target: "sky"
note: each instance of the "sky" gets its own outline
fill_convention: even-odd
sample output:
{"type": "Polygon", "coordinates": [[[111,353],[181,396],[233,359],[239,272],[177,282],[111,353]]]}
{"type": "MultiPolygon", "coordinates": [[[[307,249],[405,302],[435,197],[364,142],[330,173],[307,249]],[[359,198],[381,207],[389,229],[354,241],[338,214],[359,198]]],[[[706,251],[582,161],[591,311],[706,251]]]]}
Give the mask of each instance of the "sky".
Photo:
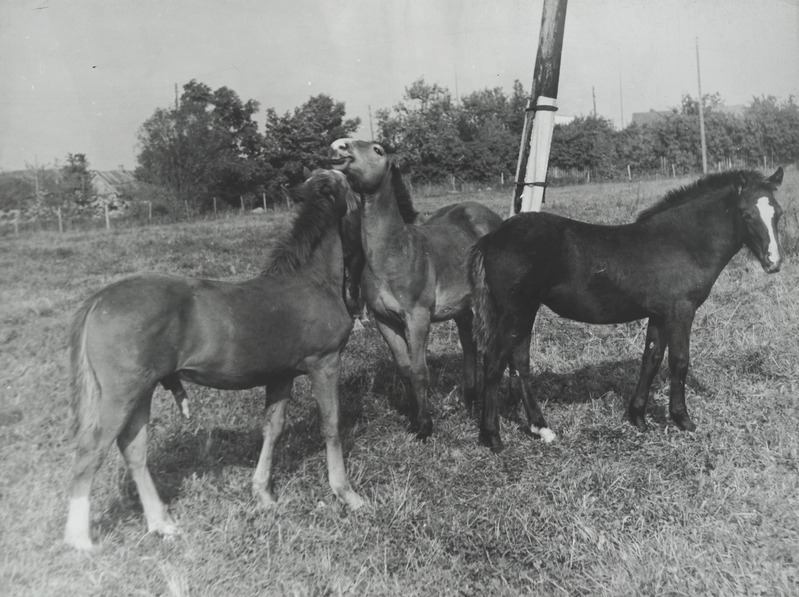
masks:
{"type": "MultiPolygon", "coordinates": [[[[195,79],[215,89],[226,85],[244,101],[257,100],[262,108],[256,116],[261,132],[267,107],[283,114],[322,92],[345,104],[347,117],[361,117],[360,138],[372,138],[369,114],[401,103],[405,88],[419,78],[448,88],[455,98],[485,88],[501,87],[509,94],[515,79],[531,89],[543,0],[106,0],[0,0],[0,172],[64,163],[67,154],[85,153],[92,169],[136,168],[139,128],[157,109],[172,106],[177,87],[195,79]]],[[[592,114],[594,93],[597,113],[617,125],[629,123],[633,112],[664,110],[679,105],[683,94],[697,95],[697,39],[703,94],[718,92],[727,106],[750,103],[753,96],[799,97],[799,0],[570,0],[567,8],[559,91],[559,115],[575,116],[592,114]]]]}

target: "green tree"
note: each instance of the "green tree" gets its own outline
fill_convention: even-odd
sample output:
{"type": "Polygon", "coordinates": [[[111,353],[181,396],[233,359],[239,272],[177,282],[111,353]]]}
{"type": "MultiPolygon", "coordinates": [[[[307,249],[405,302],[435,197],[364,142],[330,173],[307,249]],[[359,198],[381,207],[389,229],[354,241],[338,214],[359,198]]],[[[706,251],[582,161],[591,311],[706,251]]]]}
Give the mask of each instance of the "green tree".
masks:
{"type": "Polygon", "coordinates": [[[256,101],[242,102],[236,93],[225,87],[212,91],[208,86],[193,80],[184,86],[178,106],[168,109],[159,109],[140,127],[139,138],[142,147],[138,157],[137,178],[145,182],[167,187],[179,202],[185,201],[200,208],[208,208],[212,197],[218,197],[231,203],[236,203],[240,194],[251,191],[259,182],[262,143],[253,117],[260,107],[256,101]]]}
{"type": "Polygon", "coordinates": [[[615,154],[614,133],[611,122],[603,117],[582,116],[576,118],[568,124],[556,126],[553,133],[552,144],[550,152],[550,163],[561,168],[573,168],[590,169],[595,176],[604,178],[613,176],[615,154]]]}
{"type": "Polygon", "coordinates": [[[360,118],[347,119],[345,105],[324,94],[320,94],[311,98],[292,112],[279,115],[271,108],[266,111],[266,124],[263,149],[266,160],[264,165],[267,181],[266,190],[274,201],[281,195],[281,188],[297,184],[303,181],[303,169],[319,167],[330,144],[337,139],[352,136],[360,125],[360,118]]]}
{"type": "Polygon", "coordinates": [[[791,95],[787,101],[781,103],[773,96],[754,97],[745,112],[747,155],[751,161],[763,165],[764,159],[768,159],[772,162],[794,162],[799,160],[799,108],[791,95]]]}
{"type": "Polygon", "coordinates": [[[460,175],[468,169],[462,163],[468,152],[458,127],[459,113],[448,90],[436,84],[427,84],[422,77],[405,89],[403,101],[390,110],[386,109],[377,111],[378,128],[381,142],[395,152],[404,168],[410,171],[412,177],[421,177],[429,181],[445,180],[449,175],[460,175]]]}

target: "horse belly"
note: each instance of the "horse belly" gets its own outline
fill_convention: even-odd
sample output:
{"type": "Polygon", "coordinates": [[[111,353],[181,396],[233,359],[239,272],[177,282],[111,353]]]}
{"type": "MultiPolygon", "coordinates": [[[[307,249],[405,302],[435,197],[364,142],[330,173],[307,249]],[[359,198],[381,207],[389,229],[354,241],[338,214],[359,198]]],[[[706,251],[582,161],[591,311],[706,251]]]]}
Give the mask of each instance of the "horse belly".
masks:
{"type": "Polygon", "coordinates": [[[180,367],[182,377],[190,381],[221,389],[241,389],[263,385],[273,376],[284,374],[298,375],[307,372],[306,362],[308,358],[341,350],[346,342],[353,324],[342,300],[308,292],[290,298],[265,295],[260,303],[249,303],[250,309],[244,310],[234,305],[225,313],[217,310],[215,315],[198,311],[193,319],[201,331],[193,341],[193,348],[180,367]]]}
{"type": "Polygon", "coordinates": [[[569,319],[586,323],[599,324],[625,323],[647,317],[647,313],[635,298],[630,295],[613,288],[598,289],[580,285],[575,286],[567,285],[560,285],[551,289],[547,294],[543,303],[559,316],[569,319]]]}

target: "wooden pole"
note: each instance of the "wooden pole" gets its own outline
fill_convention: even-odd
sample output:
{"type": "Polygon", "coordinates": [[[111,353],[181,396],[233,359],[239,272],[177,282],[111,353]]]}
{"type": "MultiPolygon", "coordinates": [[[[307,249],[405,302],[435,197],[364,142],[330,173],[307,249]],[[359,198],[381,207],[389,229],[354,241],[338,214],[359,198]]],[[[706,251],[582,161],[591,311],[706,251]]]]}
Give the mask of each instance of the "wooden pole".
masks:
{"type": "Polygon", "coordinates": [[[190,215],[188,201],[184,199],[184,203],[187,216],[187,221],[190,221],[190,215]]]}
{"type": "Polygon", "coordinates": [[[263,208],[265,212],[267,208],[266,196],[264,191],[262,194],[263,208]]]}
{"type": "Polygon", "coordinates": [[[62,233],[64,232],[63,225],[62,214],[62,210],[61,206],[58,206],[57,211],[58,222],[59,232],[62,233]]]}
{"type": "Polygon", "coordinates": [[[703,175],[707,175],[707,156],[706,141],[702,92],[699,56],[698,36],[696,42],[697,77],[698,81],[698,104],[700,128],[701,145],[702,157],[703,175]]]}
{"type": "Polygon", "coordinates": [[[151,201],[147,201],[148,207],[148,219],[151,224],[152,222],[152,203],[151,201]]]}
{"type": "Polygon", "coordinates": [[[19,226],[20,210],[16,210],[14,220],[14,230],[15,236],[19,236],[19,226]]]}
{"type": "Polygon", "coordinates": [[[110,220],[108,204],[107,201],[104,205],[104,210],[106,229],[110,229],[110,220]]]}
{"type": "Polygon", "coordinates": [[[240,195],[240,200],[241,210],[242,214],[244,211],[244,202],[243,195],[240,195]]]}
{"type": "Polygon", "coordinates": [[[217,216],[217,199],[214,195],[213,199],[214,215],[215,220],[217,216]]]}
{"type": "Polygon", "coordinates": [[[557,109],[557,97],[567,0],[544,0],[542,17],[531,98],[526,109],[525,123],[517,166],[516,183],[511,210],[511,215],[520,211],[539,211],[544,200],[549,153],[554,125],[554,113],[557,109]]]}

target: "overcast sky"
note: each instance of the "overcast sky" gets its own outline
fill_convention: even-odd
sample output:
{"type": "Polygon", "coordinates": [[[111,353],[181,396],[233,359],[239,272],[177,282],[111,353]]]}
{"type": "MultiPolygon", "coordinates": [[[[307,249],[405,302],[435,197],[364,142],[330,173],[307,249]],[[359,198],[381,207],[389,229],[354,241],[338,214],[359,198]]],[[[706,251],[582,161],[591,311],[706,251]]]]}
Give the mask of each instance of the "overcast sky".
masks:
{"type": "MultiPolygon", "coordinates": [[[[298,106],[312,96],[323,92],[346,104],[348,116],[363,119],[359,136],[370,138],[368,111],[391,107],[401,101],[405,87],[420,77],[463,95],[482,88],[499,86],[509,92],[515,78],[531,86],[543,0],[60,0],[0,0],[0,170],[62,162],[68,153],[85,153],[93,169],[135,168],[138,128],[158,108],[172,105],[175,86],[196,79],[214,89],[227,85],[243,99],[260,101],[259,126],[263,131],[264,109],[271,107],[282,113],[298,106]]],[[[703,93],[719,92],[727,105],[746,104],[756,95],[799,96],[799,0],[570,0],[567,11],[559,96],[561,115],[591,114],[593,86],[598,113],[614,121],[629,123],[632,112],[677,106],[683,93],[697,94],[695,38],[699,38],[703,93]]]]}

